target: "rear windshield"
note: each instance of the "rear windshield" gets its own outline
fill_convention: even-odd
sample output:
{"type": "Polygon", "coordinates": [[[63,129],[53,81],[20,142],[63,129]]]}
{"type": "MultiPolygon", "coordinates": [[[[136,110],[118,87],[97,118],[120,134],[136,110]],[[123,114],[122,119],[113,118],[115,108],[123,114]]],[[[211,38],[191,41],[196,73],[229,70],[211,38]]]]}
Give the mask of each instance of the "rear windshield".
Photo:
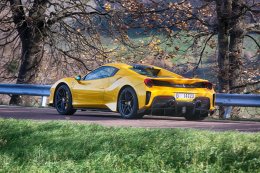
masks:
{"type": "Polygon", "coordinates": [[[152,67],[141,65],[136,66],[136,65],[131,68],[131,69],[139,74],[150,77],[157,77],[160,70],[161,69],[156,69],[152,67]]]}

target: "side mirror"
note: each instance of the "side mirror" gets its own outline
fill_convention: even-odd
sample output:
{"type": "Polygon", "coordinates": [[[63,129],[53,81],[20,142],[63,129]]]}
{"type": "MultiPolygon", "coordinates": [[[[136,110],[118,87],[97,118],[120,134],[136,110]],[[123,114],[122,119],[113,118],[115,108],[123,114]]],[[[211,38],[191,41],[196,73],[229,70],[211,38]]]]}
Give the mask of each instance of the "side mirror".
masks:
{"type": "Polygon", "coordinates": [[[77,75],[75,78],[75,80],[80,81],[81,79],[81,75],[77,75]]]}

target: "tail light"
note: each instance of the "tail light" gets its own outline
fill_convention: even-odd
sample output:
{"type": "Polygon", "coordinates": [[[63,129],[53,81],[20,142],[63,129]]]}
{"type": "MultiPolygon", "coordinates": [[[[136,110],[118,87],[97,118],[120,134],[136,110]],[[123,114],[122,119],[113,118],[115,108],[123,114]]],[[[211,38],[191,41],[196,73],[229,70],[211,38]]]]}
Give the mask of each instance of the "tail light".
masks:
{"type": "Polygon", "coordinates": [[[204,84],[206,88],[211,90],[213,87],[212,83],[208,82],[205,82],[204,84]]]}
{"type": "Polygon", "coordinates": [[[144,82],[147,87],[152,87],[154,85],[152,79],[148,78],[147,78],[143,80],[145,81],[144,82]]]}

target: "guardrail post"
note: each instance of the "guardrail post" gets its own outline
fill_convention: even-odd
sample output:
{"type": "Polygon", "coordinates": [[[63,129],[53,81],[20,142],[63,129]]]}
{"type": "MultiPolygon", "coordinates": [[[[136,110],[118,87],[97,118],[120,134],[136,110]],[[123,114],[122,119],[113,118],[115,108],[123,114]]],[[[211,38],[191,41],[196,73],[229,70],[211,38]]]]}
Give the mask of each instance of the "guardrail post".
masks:
{"type": "Polygon", "coordinates": [[[229,106],[224,108],[225,109],[224,118],[225,119],[229,119],[231,116],[232,106],[229,106]]]}
{"type": "Polygon", "coordinates": [[[47,105],[47,97],[46,96],[42,96],[41,101],[41,105],[42,107],[46,107],[47,105]]]}

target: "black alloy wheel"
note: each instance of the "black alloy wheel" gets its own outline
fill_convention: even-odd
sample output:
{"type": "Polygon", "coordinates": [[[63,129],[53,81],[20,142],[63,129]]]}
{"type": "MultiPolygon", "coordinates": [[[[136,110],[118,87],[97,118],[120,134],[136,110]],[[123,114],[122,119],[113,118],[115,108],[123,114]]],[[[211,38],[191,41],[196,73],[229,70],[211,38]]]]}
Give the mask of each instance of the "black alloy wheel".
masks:
{"type": "Polygon", "coordinates": [[[138,100],[135,92],[132,88],[128,87],[125,87],[121,92],[119,96],[118,103],[118,110],[122,117],[127,119],[140,118],[142,117],[142,115],[137,113],[138,111],[138,100]]]}
{"type": "Polygon", "coordinates": [[[76,111],[76,109],[73,109],[72,102],[72,97],[69,87],[65,85],[60,85],[62,86],[59,86],[55,93],[55,107],[59,114],[66,115],[71,115],[75,113],[76,111]]]}

